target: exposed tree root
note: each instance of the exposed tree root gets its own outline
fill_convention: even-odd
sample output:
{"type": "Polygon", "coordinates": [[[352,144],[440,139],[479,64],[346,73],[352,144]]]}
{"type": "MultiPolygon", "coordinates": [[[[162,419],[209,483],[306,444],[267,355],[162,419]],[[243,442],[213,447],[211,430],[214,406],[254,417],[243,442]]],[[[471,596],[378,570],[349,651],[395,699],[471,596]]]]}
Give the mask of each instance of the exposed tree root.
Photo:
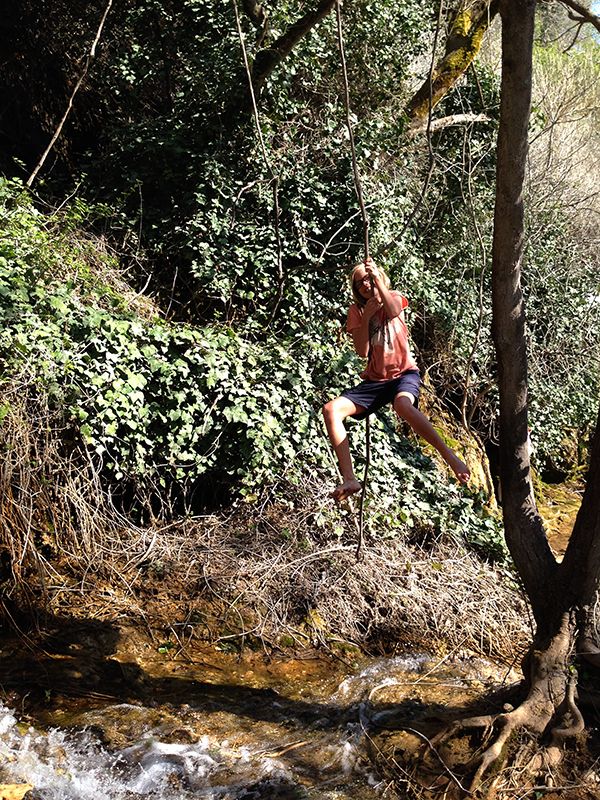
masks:
{"type": "Polygon", "coordinates": [[[511,712],[494,715],[487,715],[470,718],[456,722],[447,733],[443,734],[441,738],[441,743],[463,730],[483,728],[483,741],[489,740],[494,730],[498,731],[496,737],[492,744],[484,751],[480,758],[479,763],[469,787],[470,793],[474,793],[480,786],[487,771],[498,762],[503,766],[506,760],[503,756],[507,744],[512,735],[526,725],[529,717],[529,708],[524,704],[511,712]]]}
{"type": "Polygon", "coordinates": [[[582,717],[574,702],[575,681],[570,681],[564,700],[553,715],[550,708],[540,717],[538,703],[530,697],[517,708],[500,714],[477,716],[458,721],[436,738],[434,744],[441,750],[452,739],[467,731],[479,729],[483,731],[481,740],[485,749],[473,759],[477,765],[467,790],[462,796],[472,795],[488,798],[495,796],[501,783],[506,781],[505,771],[510,775],[516,770],[519,776],[518,782],[521,787],[541,776],[550,774],[562,761],[566,741],[577,736],[584,728],[582,717]],[[550,742],[541,746],[540,738],[549,726],[558,716],[558,723],[549,730],[550,742]],[[511,753],[510,742],[519,740],[524,732],[528,739],[511,753]],[[510,762],[511,771],[506,769],[510,762]],[[492,778],[486,782],[488,775],[492,778]]]}
{"type": "Polygon", "coordinates": [[[420,747],[419,763],[424,773],[437,775],[434,785],[438,793],[442,787],[448,798],[476,797],[490,799],[501,794],[537,784],[555,786],[557,769],[563,760],[566,745],[577,740],[584,730],[584,721],[576,702],[577,673],[570,667],[569,661],[574,635],[572,620],[565,614],[555,635],[541,648],[532,650],[527,661],[531,672],[528,695],[516,708],[506,704],[502,712],[472,716],[454,721],[426,742],[428,748],[420,747]],[[443,765],[443,774],[437,761],[443,765]]]}

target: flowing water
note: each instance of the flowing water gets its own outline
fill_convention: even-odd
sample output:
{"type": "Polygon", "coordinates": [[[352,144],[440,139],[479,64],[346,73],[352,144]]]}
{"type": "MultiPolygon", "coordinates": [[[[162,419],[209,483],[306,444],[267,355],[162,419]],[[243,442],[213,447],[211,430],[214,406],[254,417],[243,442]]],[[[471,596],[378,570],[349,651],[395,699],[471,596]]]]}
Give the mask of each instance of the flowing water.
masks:
{"type": "Polygon", "coordinates": [[[0,706],[0,784],[32,784],[34,797],[49,800],[132,800],[136,798],[236,800],[295,800],[374,800],[387,790],[386,797],[395,796],[370,757],[370,732],[393,724],[400,708],[405,719],[424,709],[431,713],[449,706],[462,706],[502,680],[502,673],[479,658],[437,659],[425,654],[349,663],[328,659],[267,661],[258,655],[241,659],[212,651],[211,659],[146,659],[143,668],[120,662],[120,674],[129,678],[117,694],[105,672],[91,682],[78,663],[53,675],[56,659],[46,661],[34,676],[39,683],[44,675],[35,712],[24,715],[4,705],[0,706]],[[73,689],[73,673],[79,682],[79,697],[73,689]]]}

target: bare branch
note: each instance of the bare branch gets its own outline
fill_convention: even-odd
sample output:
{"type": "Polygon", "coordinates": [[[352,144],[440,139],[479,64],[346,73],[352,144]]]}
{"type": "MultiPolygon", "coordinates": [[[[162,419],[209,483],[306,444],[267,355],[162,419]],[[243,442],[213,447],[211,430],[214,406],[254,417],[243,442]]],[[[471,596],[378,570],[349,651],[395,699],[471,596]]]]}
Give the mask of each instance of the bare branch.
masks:
{"type": "Polygon", "coordinates": [[[254,61],[253,70],[253,80],[254,90],[258,94],[267,79],[273,71],[285,58],[305,35],[331,11],[335,4],[335,0],[320,0],[315,9],[310,11],[289,27],[287,31],[281,36],[269,47],[258,52],[254,61]]]}
{"type": "Polygon", "coordinates": [[[60,136],[65,123],[72,109],[75,96],[81,87],[88,73],[92,61],[95,56],[97,46],[99,42],[105,22],[113,2],[113,0],[109,0],[103,14],[93,42],[90,50],[86,58],[82,72],[70,96],[65,113],[60,121],[48,146],[42,155],[38,163],[26,182],[27,187],[31,187],[54,145],[60,136]]]}
{"type": "MultiPolygon", "coordinates": [[[[432,120],[430,124],[430,132],[434,132],[451,126],[479,122],[490,122],[490,117],[485,114],[462,113],[460,114],[455,114],[432,120]]],[[[410,133],[414,135],[420,134],[425,132],[427,128],[427,119],[423,119],[418,126],[411,126],[410,133]]]]}
{"type": "Polygon", "coordinates": [[[575,13],[576,14],[569,13],[569,17],[573,20],[581,23],[586,22],[590,23],[600,32],[600,17],[594,14],[587,8],[574,0],[559,0],[562,4],[575,13]]]}

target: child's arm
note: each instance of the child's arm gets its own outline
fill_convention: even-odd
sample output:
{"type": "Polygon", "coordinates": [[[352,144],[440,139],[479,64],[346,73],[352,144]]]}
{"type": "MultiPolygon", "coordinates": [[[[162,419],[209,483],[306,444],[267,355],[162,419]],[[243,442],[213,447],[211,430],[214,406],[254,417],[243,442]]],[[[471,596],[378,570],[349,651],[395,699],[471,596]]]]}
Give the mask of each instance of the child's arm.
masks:
{"type": "Polygon", "coordinates": [[[398,294],[394,294],[387,288],[379,271],[375,264],[371,259],[367,259],[365,266],[366,271],[373,279],[373,284],[375,289],[378,294],[380,302],[384,309],[388,319],[392,319],[400,315],[405,306],[401,298],[398,294]]]}
{"type": "Polygon", "coordinates": [[[373,297],[367,301],[362,310],[360,324],[350,331],[352,338],[355,351],[362,358],[367,358],[369,351],[369,322],[374,313],[381,307],[380,301],[373,297]]]}

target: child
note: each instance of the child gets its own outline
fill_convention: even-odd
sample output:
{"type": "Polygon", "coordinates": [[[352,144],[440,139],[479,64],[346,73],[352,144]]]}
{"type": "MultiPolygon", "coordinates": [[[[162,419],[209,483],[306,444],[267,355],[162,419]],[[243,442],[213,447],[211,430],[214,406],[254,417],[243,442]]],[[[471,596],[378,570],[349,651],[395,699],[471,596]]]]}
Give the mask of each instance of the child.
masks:
{"type": "Polygon", "coordinates": [[[370,258],[363,263],[354,267],[351,277],[352,293],[355,301],[348,311],[347,330],[352,336],[354,347],[358,355],[368,359],[366,370],[361,374],[363,382],[324,405],[323,412],[328,434],[337,456],[343,482],[331,493],[334,500],[341,501],[361,490],[362,486],[354,474],[344,420],[347,416],[362,420],[390,402],[400,418],[406,420],[416,433],[436,448],[453,471],[460,483],[466,484],[470,477],[469,469],[444,442],[426,417],[415,405],[419,395],[420,375],[408,344],[408,333],[403,313],[409,302],[399,293],[390,289],[388,277],[370,258]]]}

